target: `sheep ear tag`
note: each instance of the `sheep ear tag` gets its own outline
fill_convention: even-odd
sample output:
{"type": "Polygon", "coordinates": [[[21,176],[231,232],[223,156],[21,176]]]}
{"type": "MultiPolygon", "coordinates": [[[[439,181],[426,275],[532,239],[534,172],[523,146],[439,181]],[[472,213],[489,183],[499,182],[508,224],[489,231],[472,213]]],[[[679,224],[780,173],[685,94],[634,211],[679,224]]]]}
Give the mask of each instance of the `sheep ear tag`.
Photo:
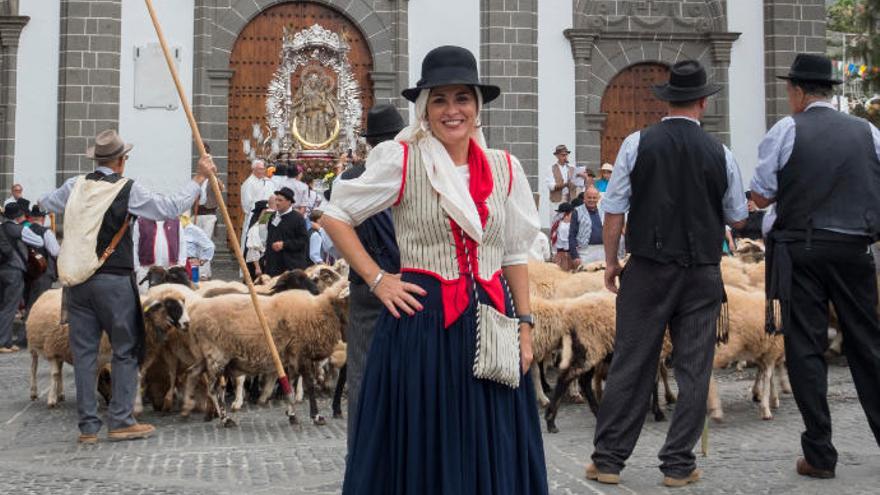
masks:
{"type": "Polygon", "coordinates": [[[149,301],[144,305],[142,310],[144,314],[145,315],[146,315],[158,307],[161,303],[161,301],[153,300],[154,301],[149,301]]]}

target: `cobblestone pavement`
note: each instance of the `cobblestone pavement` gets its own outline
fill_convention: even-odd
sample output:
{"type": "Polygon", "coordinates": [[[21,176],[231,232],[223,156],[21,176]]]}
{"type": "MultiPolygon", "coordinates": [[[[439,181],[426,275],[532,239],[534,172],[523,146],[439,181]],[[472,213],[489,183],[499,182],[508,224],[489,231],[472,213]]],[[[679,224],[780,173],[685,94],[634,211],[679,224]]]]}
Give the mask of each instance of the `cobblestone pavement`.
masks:
{"type": "MultiPolygon", "coordinates": [[[[144,441],[83,446],[76,444],[76,415],[71,368],[64,372],[67,400],[51,411],[44,403],[49,380],[47,364],[41,363],[39,378],[40,400],[29,401],[29,354],[25,352],[0,356],[0,494],[213,494],[338,494],[344,466],[345,421],[331,419],[326,427],[288,425],[280,404],[263,408],[252,406],[239,413],[240,427],[225,429],[216,424],[146,411],[142,420],[158,425],[157,436],[144,441]]],[[[722,372],[720,386],[726,408],[725,423],[711,426],[710,455],[697,461],[704,472],[703,482],[674,492],[686,494],[751,494],[768,493],[829,494],[879,493],[880,489],[880,454],[855,395],[847,367],[831,367],[831,405],[840,460],[836,481],[805,480],[794,473],[794,462],[799,453],[800,420],[793,399],[785,395],[773,421],[760,421],[756,407],[747,398],[753,370],[722,372]]],[[[585,406],[572,404],[563,406],[558,421],[560,434],[544,434],[551,494],[623,494],[664,493],[656,457],[668,424],[648,419],[636,451],[617,488],[585,481],[582,470],[592,449],[594,419],[585,406]]],[[[300,417],[307,418],[306,404],[300,405],[300,417]]],[[[329,412],[329,400],[324,399],[321,410],[329,412]]]]}

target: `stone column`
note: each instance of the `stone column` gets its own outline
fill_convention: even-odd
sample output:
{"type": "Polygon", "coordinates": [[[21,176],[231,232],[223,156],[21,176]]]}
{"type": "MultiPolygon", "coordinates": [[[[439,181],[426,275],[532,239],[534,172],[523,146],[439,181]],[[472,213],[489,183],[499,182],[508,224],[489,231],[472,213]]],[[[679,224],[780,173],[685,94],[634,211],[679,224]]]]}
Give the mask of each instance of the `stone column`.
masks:
{"type": "Polygon", "coordinates": [[[576,115],[576,155],[579,163],[598,163],[600,156],[600,137],[605,121],[605,115],[600,113],[598,108],[591,109],[589,96],[591,93],[589,83],[592,72],[592,54],[597,35],[579,30],[569,29],[563,33],[570,42],[572,53],[575,63],[575,99],[574,103],[576,115]]]}
{"type": "Polygon", "coordinates": [[[711,98],[712,110],[706,122],[706,129],[723,141],[726,145],[730,146],[729,92],[729,69],[731,58],[732,45],[739,37],[739,33],[709,33],[708,38],[711,49],[713,64],[713,72],[710,76],[712,81],[723,85],[723,90],[711,98]],[[712,117],[718,118],[714,121],[712,117]]]}
{"type": "Polygon", "coordinates": [[[481,116],[487,140],[490,147],[508,150],[519,159],[532,184],[533,190],[537,188],[538,165],[537,132],[538,117],[537,40],[537,0],[521,0],[514,2],[499,0],[481,0],[481,75],[484,80],[501,88],[502,96],[487,106],[481,116]]]}
{"type": "Polygon", "coordinates": [[[68,178],[93,169],[95,164],[84,156],[85,150],[97,133],[106,129],[118,129],[121,33],[121,0],[61,0],[61,15],[58,118],[58,158],[57,181],[59,185],[68,178]]]}
{"type": "Polygon", "coordinates": [[[769,128],[782,117],[791,114],[788,106],[785,82],[775,77],[786,73],[798,52],[825,54],[825,37],[826,15],[824,0],[764,0],[765,72],[767,127],[769,128]]]}
{"type": "Polygon", "coordinates": [[[5,196],[13,183],[14,150],[15,138],[16,84],[17,54],[20,35],[22,30],[29,20],[29,16],[0,16],[0,190],[5,196]]]}

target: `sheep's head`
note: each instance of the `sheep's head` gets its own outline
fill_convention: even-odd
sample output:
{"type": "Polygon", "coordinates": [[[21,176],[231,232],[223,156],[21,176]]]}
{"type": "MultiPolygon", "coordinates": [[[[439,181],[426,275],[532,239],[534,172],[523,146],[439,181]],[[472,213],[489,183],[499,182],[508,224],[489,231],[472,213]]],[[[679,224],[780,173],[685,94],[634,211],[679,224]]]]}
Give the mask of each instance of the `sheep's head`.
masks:
{"type": "Polygon", "coordinates": [[[139,281],[139,285],[146,281],[149,287],[153,287],[165,283],[167,279],[168,274],[165,268],[161,266],[153,266],[148,269],[147,273],[144,278],[139,281]]]}
{"type": "Polygon", "coordinates": [[[306,272],[317,286],[318,290],[322,292],[341,280],[343,277],[338,273],[328,266],[324,265],[317,265],[311,268],[306,272]]]}
{"type": "Polygon", "coordinates": [[[186,286],[192,289],[195,289],[188,274],[187,273],[185,267],[179,266],[173,266],[167,270],[167,274],[164,283],[177,284],[186,286]]]}
{"type": "Polygon", "coordinates": [[[289,290],[306,290],[315,295],[320,293],[317,284],[302,270],[296,269],[282,273],[275,283],[270,293],[273,294],[289,290]]]}
{"type": "Polygon", "coordinates": [[[169,293],[151,300],[146,303],[144,307],[144,317],[149,326],[151,326],[160,342],[164,342],[169,330],[174,329],[185,330],[189,324],[189,317],[186,310],[185,301],[182,295],[174,293],[169,293]]]}

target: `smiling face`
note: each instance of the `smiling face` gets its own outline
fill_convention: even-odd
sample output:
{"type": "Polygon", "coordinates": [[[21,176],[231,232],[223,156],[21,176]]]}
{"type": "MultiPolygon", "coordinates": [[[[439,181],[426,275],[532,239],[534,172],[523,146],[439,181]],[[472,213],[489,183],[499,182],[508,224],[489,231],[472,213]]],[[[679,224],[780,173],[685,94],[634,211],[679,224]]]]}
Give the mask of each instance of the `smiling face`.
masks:
{"type": "Polygon", "coordinates": [[[447,147],[461,145],[468,142],[475,132],[476,128],[477,108],[477,100],[474,91],[471,87],[463,85],[452,85],[433,88],[430,93],[427,105],[427,117],[430,128],[435,137],[447,147]]]}

